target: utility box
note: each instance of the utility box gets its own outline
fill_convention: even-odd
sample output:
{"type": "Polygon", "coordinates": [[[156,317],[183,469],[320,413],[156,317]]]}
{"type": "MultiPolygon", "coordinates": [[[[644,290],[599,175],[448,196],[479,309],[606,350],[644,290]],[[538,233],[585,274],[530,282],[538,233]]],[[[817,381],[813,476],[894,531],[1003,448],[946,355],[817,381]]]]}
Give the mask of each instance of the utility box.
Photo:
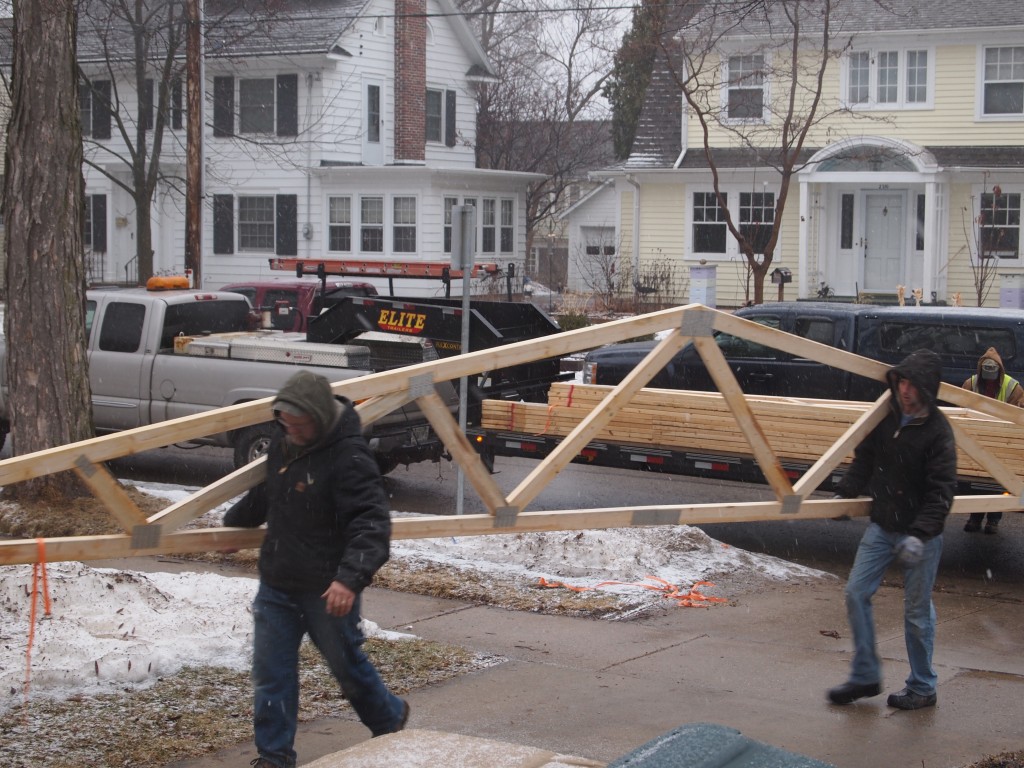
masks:
{"type": "Polygon", "coordinates": [[[1024,308],[1024,274],[1001,274],[1000,299],[999,307],[1003,308],[1024,308]]]}
{"type": "Polygon", "coordinates": [[[717,267],[713,265],[690,266],[690,302],[702,304],[713,309],[716,305],[716,277],[717,267]]]}

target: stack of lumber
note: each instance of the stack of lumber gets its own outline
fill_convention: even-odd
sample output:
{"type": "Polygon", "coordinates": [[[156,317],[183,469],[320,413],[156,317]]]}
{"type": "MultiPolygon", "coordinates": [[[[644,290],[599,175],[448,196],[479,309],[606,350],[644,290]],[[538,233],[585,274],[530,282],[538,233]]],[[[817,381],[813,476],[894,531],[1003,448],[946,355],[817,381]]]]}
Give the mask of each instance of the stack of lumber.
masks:
{"type": "MultiPolygon", "coordinates": [[[[749,445],[721,393],[643,388],[592,440],[597,441],[740,456],[751,456],[749,445]]],[[[778,459],[811,463],[820,458],[854,421],[871,406],[861,402],[747,395],[746,400],[778,459]]],[[[551,386],[547,405],[493,400],[483,401],[483,427],[488,430],[521,433],[538,436],[564,437],[608,395],[611,387],[565,383],[551,386]]],[[[1024,430],[1018,425],[962,408],[943,408],[947,416],[1009,467],[1016,468],[1024,454],[1024,430]]],[[[958,469],[961,475],[988,477],[988,473],[966,454],[958,450],[958,469]]]]}

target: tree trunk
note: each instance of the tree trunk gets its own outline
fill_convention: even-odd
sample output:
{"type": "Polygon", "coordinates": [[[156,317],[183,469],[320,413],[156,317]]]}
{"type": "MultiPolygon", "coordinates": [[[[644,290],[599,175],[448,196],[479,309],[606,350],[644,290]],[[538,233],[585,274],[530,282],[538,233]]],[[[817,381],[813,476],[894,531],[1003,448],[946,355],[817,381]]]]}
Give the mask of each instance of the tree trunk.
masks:
{"type": "MultiPolygon", "coordinates": [[[[85,439],[94,435],[86,355],[84,254],[82,238],[83,214],[82,148],[77,89],[75,0],[15,0],[12,72],[12,104],[6,150],[5,207],[8,300],[5,317],[8,406],[15,454],[24,454],[85,439]]],[[[27,482],[5,489],[5,495],[21,498],[69,498],[81,489],[77,478],[60,475],[27,482]]]]}

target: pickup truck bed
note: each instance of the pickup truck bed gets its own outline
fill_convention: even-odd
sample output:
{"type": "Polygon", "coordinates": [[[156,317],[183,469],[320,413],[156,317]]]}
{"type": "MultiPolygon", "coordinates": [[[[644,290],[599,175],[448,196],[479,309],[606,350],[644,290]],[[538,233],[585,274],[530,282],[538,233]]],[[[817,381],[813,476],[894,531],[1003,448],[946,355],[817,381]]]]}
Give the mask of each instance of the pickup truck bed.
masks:
{"type": "MultiPolygon", "coordinates": [[[[274,395],[300,366],[336,381],[370,373],[371,349],[366,345],[311,344],[300,334],[255,331],[255,317],[247,299],[238,293],[173,290],[156,292],[137,289],[89,291],[87,297],[88,356],[94,420],[97,433],[124,430],[274,395]]],[[[406,406],[368,426],[368,438],[383,472],[402,463],[439,459],[445,449],[415,406],[406,406]]],[[[236,466],[248,463],[263,452],[276,425],[270,422],[211,437],[214,444],[233,448],[236,466]]],[[[428,342],[408,339],[406,343],[420,353],[420,361],[437,357],[428,342]]],[[[454,411],[458,398],[450,384],[441,384],[438,391],[454,411]]],[[[0,400],[0,414],[6,418],[6,399],[0,400]]],[[[9,424],[4,417],[0,430],[5,436],[9,424]]]]}

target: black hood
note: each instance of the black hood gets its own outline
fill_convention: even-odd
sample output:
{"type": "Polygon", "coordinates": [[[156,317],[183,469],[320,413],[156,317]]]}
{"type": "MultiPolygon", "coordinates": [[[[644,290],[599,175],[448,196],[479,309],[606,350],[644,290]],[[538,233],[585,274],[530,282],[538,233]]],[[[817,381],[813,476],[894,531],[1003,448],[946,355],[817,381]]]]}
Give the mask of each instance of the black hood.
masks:
{"type": "Polygon", "coordinates": [[[923,400],[932,408],[937,402],[942,368],[940,358],[935,352],[923,349],[914,352],[909,355],[900,363],[887,372],[887,379],[894,398],[898,401],[898,382],[900,378],[908,379],[920,392],[923,400]]]}

